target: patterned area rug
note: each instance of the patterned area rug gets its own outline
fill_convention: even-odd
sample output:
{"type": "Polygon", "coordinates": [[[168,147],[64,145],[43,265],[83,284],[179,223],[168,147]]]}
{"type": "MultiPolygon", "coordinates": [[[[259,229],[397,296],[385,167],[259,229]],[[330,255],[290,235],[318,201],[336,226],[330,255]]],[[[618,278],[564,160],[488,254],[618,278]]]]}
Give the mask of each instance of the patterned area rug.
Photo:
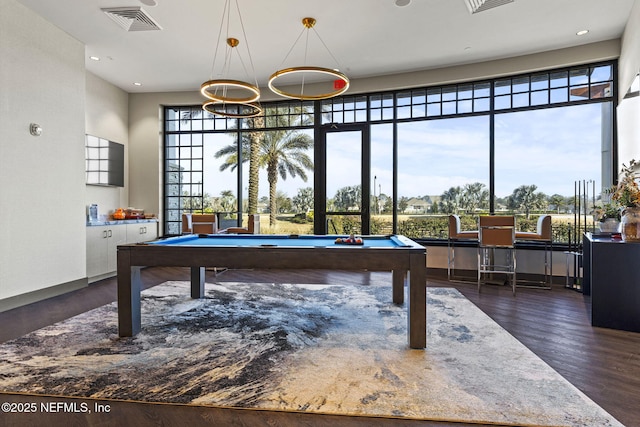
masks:
{"type": "Polygon", "coordinates": [[[424,351],[407,348],[406,307],[391,304],[391,286],[367,285],[359,286],[225,283],[206,285],[206,299],[191,300],[188,282],[168,282],[143,292],[142,332],[134,338],[117,337],[117,306],[110,304],[0,345],[0,390],[54,395],[311,412],[539,426],[618,426],[622,425],[506,332],[457,291],[449,288],[428,288],[428,348],[424,351]]]}

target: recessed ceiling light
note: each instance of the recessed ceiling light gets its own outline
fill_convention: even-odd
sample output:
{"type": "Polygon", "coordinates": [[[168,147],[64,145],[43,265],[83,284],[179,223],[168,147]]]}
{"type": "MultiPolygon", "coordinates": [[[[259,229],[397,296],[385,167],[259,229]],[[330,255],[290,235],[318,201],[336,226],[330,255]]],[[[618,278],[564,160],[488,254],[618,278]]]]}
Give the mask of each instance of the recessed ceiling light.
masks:
{"type": "Polygon", "coordinates": [[[576,33],[576,35],[581,36],[585,35],[590,31],[588,30],[581,30],[576,33]]]}
{"type": "Polygon", "coordinates": [[[396,6],[403,7],[409,5],[411,0],[395,0],[395,2],[396,6]]]}
{"type": "Polygon", "coordinates": [[[148,6],[155,6],[157,5],[157,1],[155,0],[140,0],[140,2],[148,6]]]}
{"type": "Polygon", "coordinates": [[[136,86],[142,86],[142,83],[138,82],[137,82],[132,83],[136,86]]]}
{"type": "Polygon", "coordinates": [[[100,61],[100,58],[96,56],[90,56],[90,59],[94,61],[100,61]]]}

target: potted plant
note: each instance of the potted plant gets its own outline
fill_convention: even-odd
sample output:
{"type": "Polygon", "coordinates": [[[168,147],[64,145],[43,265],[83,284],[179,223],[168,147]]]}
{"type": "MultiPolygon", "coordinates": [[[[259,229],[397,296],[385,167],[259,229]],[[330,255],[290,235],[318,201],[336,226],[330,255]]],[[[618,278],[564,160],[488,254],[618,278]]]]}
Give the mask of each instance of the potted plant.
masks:
{"type": "Polygon", "coordinates": [[[595,219],[597,220],[600,231],[604,233],[609,233],[618,232],[621,219],[621,208],[615,203],[607,203],[602,206],[595,206],[595,219]]]}
{"type": "Polygon", "coordinates": [[[611,198],[623,208],[621,218],[621,229],[622,239],[626,241],[635,241],[640,242],[640,186],[638,185],[636,169],[640,164],[633,159],[629,162],[629,166],[623,165],[621,177],[617,185],[612,187],[611,198]]]}

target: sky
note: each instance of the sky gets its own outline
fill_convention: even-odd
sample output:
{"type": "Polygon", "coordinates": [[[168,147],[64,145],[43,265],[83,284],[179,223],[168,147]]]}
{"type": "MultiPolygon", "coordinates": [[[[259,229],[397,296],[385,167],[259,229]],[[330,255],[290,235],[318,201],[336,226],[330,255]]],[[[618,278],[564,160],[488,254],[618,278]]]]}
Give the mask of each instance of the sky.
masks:
{"type": "MultiPolygon", "coordinates": [[[[595,181],[597,194],[601,185],[601,128],[602,104],[592,104],[500,114],[496,115],[496,195],[505,198],[521,185],[535,185],[547,195],[558,194],[573,197],[575,181],[595,181]]],[[[398,163],[399,167],[398,184],[399,196],[412,197],[428,195],[440,195],[451,187],[476,182],[489,183],[489,118],[484,116],[458,118],[404,123],[398,126],[398,163]]],[[[360,135],[353,132],[328,133],[328,165],[327,182],[328,196],[332,197],[339,188],[357,184],[360,171],[360,135]]],[[[392,126],[388,124],[372,125],[371,134],[372,159],[371,164],[371,186],[375,185],[375,191],[390,195],[392,191],[392,126]]],[[[204,190],[211,195],[219,195],[221,191],[235,189],[235,172],[217,172],[222,159],[215,159],[213,153],[233,141],[227,135],[215,135],[213,143],[205,146],[205,171],[216,171],[205,174],[204,190]]],[[[278,189],[293,197],[301,187],[313,187],[313,172],[306,183],[299,178],[287,178],[278,182],[278,189]]],[[[268,195],[266,171],[262,170],[260,180],[260,197],[268,195]]]]}

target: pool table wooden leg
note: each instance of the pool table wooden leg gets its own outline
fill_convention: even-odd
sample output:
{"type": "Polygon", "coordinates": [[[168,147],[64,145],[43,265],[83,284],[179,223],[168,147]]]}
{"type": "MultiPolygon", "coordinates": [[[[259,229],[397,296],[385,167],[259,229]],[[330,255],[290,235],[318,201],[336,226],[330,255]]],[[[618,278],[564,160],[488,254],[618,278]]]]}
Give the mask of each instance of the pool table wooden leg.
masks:
{"type": "Polygon", "coordinates": [[[408,312],[408,336],[409,346],[414,349],[422,349],[426,347],[426,322],[427,310],[426,287],[426,262],[425,255],[417,254],[412,254],[410,263],[409,282],[409,293],[408,312]]]}
{"type": "Polygon", "coordinates": [[[191,298],[195,299],[199,299],[204,297],[205,271],[205,267],[191,267],[191,298]]]}
{"type": "Polygon", "coordinates": [[[141,302],[140,298],[141,288],[141,282],[140,273],[141,267],[137,266],[131,266],[130,261],[129,251],[118,250],[117,259],[117,274],[118,306],[118,329],[120,337],[129,337],[134,336],[141,331],[141,302]]]}
{"type": "Polygon", "coordinates": [[[392,297],[393,303],[398,304],[404,304],[404,290],[406,274],[407,272],[403,270],[392,270],[392,284],[393,288],[392,293],[392,297]]]}

